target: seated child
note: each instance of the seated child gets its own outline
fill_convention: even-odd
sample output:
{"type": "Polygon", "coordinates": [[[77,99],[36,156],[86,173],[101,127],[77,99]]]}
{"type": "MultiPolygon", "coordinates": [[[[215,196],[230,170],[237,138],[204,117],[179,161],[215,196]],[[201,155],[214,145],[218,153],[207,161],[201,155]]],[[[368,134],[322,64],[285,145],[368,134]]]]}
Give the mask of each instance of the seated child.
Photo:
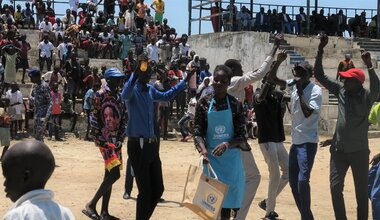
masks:
{"type": "Polygon", "coordinates": [[[37,141],[23,141],[11,146],[5,154],[2,163],[2,168],[5,181],[4,183],[6,195],[9,199],[15,203],[4,217],[3,220],[20,220],[24,219],[37,220],[49,220],[53,219],[62,220],[73,220],[75,218],[70,210],[53,201],[54,192],[44,189],[46,184],[53,172],[55,167],[55,160],[53,155],[48,146],[41,142],[37,141]]]}

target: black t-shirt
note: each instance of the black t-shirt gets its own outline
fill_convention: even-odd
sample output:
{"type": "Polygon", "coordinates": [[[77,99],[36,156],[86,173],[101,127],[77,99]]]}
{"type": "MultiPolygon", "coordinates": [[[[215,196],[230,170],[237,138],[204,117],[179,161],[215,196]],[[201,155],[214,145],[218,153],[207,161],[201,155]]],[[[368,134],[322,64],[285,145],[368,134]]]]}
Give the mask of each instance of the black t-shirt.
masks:
{"type": "Polygon", "coordinates": [[[283,122],[283,115],[284,105],[282,105],[283,99],[283,93],[275,90],[268,92],[266,99],[258,103],[255,98],[260,94],[260,89],[256,93],[254,100],[254,106],[256,118],[258,129],[258,143],[275,142],[282,142],[285,140],[285,136],[283,122]]]}

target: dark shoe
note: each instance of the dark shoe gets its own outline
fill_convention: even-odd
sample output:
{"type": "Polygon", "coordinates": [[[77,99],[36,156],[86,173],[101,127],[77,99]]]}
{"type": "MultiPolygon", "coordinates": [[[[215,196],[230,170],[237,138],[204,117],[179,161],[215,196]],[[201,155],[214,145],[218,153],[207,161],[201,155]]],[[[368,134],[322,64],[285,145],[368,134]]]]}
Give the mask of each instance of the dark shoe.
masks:
{"type": "Polygon", "coordinates": [[[160,203],[164,203],[166,201],[162,198],[160,198],[158,202],[160,203]]]}
{"type": "Polygon", "coordinates": [[[278,215],[276,212],[273,211],[271,212],[267,215],[265,216],[265,220],[277,220],[275,219],[279,216],[278,215]]]}
{"type": "Polygon", "coordinates": [[[131,198],[130,194],[128,193],[124,193],[123,198],[123,199],[127,200],[131,198]]]}
{"type": "Polygon", "coordinates": [[[265,211],[266,211],[266,200],[265,199],[263,200],[260,202],[259,202],[258,206],[265,211]]]}
{"type": "Polygon", "coordinates": [[[99,220],[101,219],[99,215],[97,214],[95,210],[93,210],[86,206],[86,208],[82,210],[82,213],[88,217],[89,218],[93,220],[99,220]]]}

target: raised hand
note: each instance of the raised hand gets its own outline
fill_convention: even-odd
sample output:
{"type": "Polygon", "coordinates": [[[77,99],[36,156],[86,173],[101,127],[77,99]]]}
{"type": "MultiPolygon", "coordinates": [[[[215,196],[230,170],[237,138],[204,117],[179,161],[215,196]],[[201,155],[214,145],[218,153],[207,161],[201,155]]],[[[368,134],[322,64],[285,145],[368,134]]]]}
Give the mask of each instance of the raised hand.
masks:
{"type": "Polygon", "coordinates": [[[287,51],[286,50],[282,50],[282,52],[281,50],[277,56],[277,62],[281,62],[280,63],[286,60],[287,58],[287,51]]]}
{"type": "Polygon", "coordinates": [[[320,43],[318,47],[319,50],[322,50],[328,43],[328,37],[327,35],[323,33],[322,35],[321,33],[320,39],[320,43]]]}
{"type": "Polygon", "coordinates": [[[363,61],[369,69],[370,67],[371,69],[372,65],[371,56],[369,52],[367,51],[363,51],[361,55],[361,57],[363,61]]]}

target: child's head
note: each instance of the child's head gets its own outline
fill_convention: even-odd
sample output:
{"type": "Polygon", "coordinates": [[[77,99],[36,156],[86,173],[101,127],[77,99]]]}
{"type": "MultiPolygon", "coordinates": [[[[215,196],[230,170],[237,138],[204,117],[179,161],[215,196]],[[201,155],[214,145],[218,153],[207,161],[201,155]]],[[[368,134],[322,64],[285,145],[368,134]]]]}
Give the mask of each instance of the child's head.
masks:
{"type": "Polygon", "coordinates": [[[21,196],[30,191],[38,189],[43,189],[53,172],[55,167],[55,160],[53,155],[48,146],[41,142],[37,141],[22,141],[10,147],[8,151],[5,154],[2,161],[2,169],[5,180],[4,184],[5,188],[6,196],[14,202],[18,200],[21,196]]]}

